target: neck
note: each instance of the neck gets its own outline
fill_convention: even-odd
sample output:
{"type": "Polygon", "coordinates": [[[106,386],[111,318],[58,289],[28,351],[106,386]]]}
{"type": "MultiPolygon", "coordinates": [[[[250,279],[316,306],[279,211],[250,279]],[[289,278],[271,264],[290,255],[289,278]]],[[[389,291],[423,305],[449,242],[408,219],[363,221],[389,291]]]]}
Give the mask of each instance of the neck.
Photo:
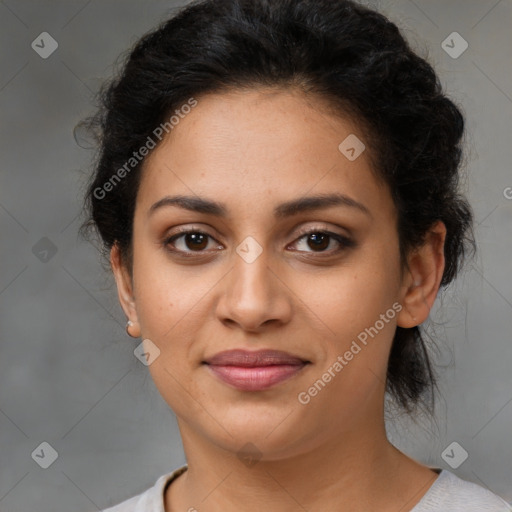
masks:
{"type": "Polygon", "coordinates": [[[272,460],[263,454],[254,454],[243,457],[211,443],[178,420],[189,469],[169,486],[166,498],[166,512],[197,510],[212,512],[239,510],[254,512],[264,509],[268,512],[295,512],[299,510],[329,510],[361,512],[373,509],[383,512],[400,510],[404,512],[410,511],[426,492],[437,476],[433,471],[406,456],[388,442],[383,424],[368,426],[345,432],[333,439],[324,439],[312,448],[306,439],[300,448],[292,447],[293,453],[288,456],[274,456],[272,460]]]}

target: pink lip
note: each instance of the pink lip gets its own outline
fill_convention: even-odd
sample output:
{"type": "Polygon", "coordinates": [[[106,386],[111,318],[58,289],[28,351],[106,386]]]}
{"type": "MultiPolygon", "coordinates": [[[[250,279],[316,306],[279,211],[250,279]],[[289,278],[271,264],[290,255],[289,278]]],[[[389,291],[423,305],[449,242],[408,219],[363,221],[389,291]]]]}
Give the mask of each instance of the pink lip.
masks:
{"type": "Polygon", "coordinates": [[[257,391],[266,389],[295,375],[309,362],[285,352],[272,350],[251,351],[239,350],[232,350],[219,353],[204,362],[212,373],[226,383],[240,390],[249,391],[257,391]]]}

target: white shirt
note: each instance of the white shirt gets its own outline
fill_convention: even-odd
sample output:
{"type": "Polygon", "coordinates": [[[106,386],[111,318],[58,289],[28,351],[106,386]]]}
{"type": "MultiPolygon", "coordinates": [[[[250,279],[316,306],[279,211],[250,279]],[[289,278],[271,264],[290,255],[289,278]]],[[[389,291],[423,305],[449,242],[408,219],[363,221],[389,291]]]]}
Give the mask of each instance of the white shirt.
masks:
{"type": "MultiPolygon", "coordinates": [[[[410,512],[512,512],[512,506],[490,491],[474,483],[461,479],[449,471],[437,469],[439,475],[425,495],[410,512]]],[[[164,503],[165,490],[170,483],[187,469],[187,464],[170,473],[162,475],[153,486],[143,493],[106,510],[102,512],[165,512],[164,503]]]]}

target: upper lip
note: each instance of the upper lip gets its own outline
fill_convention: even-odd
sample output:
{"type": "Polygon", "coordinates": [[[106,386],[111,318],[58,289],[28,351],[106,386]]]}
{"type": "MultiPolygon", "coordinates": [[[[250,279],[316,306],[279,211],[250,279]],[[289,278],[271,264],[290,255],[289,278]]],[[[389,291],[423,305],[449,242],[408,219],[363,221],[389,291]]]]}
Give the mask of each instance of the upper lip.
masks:
{"type": "Polygon", "coordinates": [[[273,350],[268,350],[250,351],[238,349],[220,352],[202,362],[210,365],[223,366],[256,367],[275,365],[300,365],[310,362],[299,357],[283,351],[273,350]]]}

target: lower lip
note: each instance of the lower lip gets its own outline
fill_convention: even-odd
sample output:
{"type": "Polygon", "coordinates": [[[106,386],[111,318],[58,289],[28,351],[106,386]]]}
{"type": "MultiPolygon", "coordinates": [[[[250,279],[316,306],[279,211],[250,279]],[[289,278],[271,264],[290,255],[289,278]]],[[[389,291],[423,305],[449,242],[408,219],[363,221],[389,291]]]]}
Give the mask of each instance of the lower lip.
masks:
{"type": "Polygon", "coordinates": [[[305,363],[301,365],[275,365],[259,367],[216,366],[212,365],[207,365],[211,372],[220,379],[226,383],[240,390],[247,391],[258,391],[267,389],[281,382],[290,378],[300,372],[306,365],[305,363]]]}

